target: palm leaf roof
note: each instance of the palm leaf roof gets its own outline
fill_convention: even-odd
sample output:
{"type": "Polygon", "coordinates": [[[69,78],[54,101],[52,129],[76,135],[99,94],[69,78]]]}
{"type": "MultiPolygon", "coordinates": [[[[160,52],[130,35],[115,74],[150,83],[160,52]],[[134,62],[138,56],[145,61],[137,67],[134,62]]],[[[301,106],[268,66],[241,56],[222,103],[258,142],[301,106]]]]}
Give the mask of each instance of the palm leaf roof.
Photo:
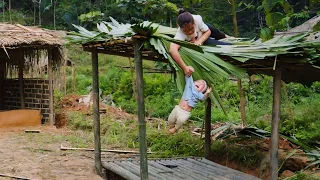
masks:
{"type": "MultiPolygon", "coordinates": [[[[282,67],[282,79],[286,82],[298,82],[308,85],[315,81],[320,80],[320,57],[319,52],[320,42],[305,40],[309,33],[302,33],[295,35],[285,35],[277,36],[268,41],[264,42],[240,39],[226,39],[225,41],[232,42],[234,45],[212,46],[197,46],[187,42],[172,39],[178,29],[162,26],[158,24],[145,21],[139,24],[126,24],[120,23],[110,17],[111,22],[102,22],[97,24],[98,31],[89,31],[82,27],[74,25],[78,32],[70,32],[68,38],[71,43],[75,43],[82,44],[84,48],[90,51],[90,48],[97,48],[98,52],[123,56],[133,57],[133,43],[134,38],[139,38],[144,40],[144,47],[142,47],[142,52],[143,58],[152,60],[167,61],[174,67],[177,73],[177,81],[178,87],[181,92],[184,82],[184,74],[176,63],[169,54],[169,46],[171,42],[181,45],[180,54],[187,65],[191,65],[195,68],[194,79],[205,79],[213,87],[216,78],[234,76],[240,78],[244,76],[246,71],[250,74],[263,74],[272,75],[276,66],[282,67]]],[[[218,103],[219,99],[216,94],[212,99],[218,103]]]]}

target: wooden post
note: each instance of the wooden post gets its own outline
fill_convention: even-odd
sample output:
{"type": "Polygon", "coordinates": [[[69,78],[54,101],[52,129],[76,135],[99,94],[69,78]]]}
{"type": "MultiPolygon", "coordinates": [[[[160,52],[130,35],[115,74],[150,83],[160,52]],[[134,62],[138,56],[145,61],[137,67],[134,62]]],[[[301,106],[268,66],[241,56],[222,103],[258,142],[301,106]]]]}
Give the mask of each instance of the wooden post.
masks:
{"type": "Polygon", "coordinates": [[[205,151],[205,158],[208,159],[210,158],[211,148],[211,100],[209,97],[206,102],[205,115],[205,147],[204,145],[205,151]]]}
{"type": "Polygon", "coordinates": [[[281,69],[277,67],[274,74],[273,83],[273,101],[272,122],[271,143],[270,160],[270,164],[271,180],[277,180],[278,178],[278,155],[279,135],[279,129],[280,115],[281,95],[281,69]]]}
{"type": "Polygon", "coordinates": [[[52,54],[52,50],[50,49],[48,49],[48,64],[47,68],[49,84],[49,115],[49,121],[50,125],[53,125],[54,123],[54,102],[53,85],[53,69],[52,54]]]}
{"type": "Polygon", "coordinates": [[[101,155],[101,151],[100,132],[100,122],[99,103],[99,83],[98,64],[98,54],[96,48],[92,49],[92,91],[93,105],[92,110],[93,108],[93,112],[94,132],[94,144],[95,164],[95,169],[98,175],[102,175],[101,155]]]}
{"type": "Polygon", "coordinates": [[[3,62],[4,62],[4,61],[0,59],[0,110],[3,110],[4,109],[3,102],[4,104],[3,99],[3,85],[4,87],[3,82],[4,78],[5,66],[3,62]]]}
{"type": "Polygon", "coordinates": [[[19,51],[19,62],[18,66],[19,72],[18,72],[20,88],[20,97],[21,109],[25,109],[25,101],[24,84],[24,76],[23,72],[24,68],[24,56],[22,51],[19,51]]]}
{"type": "Polygon", "coordinates": [[[147,152],[146,131],[145,114],[144,93],[143,75],[142,64],[142,56],[140,48],[142,47],[143,43],[144,42],[139,39],[135,39],[134,46],[134,51],[136,67],[136,81],[138,100],[138,108],[139,128],[139,139],[140,147],[139,145],[140,157],[140,174],[141,180],[147,180],[148,178],[148,171],[147,156],[147,152]]]}

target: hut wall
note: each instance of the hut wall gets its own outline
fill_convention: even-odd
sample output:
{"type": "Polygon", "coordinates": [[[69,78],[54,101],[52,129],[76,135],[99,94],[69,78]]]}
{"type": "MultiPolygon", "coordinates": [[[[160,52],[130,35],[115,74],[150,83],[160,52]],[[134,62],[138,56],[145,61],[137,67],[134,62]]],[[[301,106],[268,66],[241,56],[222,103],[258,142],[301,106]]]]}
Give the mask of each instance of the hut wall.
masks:
{"type": "MultiPolygon", "coordinates": [[[[26,79],[24,80],[24,84],[25,90],[24,88],[25,98],[25,105],[26,109],[37,109],[41,110],[41,113],[43,117],[42,121],[44,122],[48,122],[49,120],[49,112],[50,114],[49,105],[49,82],[48,80],[40,79],[26,79]]],[[[2,81],[4,86],[3,89],[3,101],[4,109],[7,110],[21,109],[20,91],[19,79],[6,79],[2,81]]]]}

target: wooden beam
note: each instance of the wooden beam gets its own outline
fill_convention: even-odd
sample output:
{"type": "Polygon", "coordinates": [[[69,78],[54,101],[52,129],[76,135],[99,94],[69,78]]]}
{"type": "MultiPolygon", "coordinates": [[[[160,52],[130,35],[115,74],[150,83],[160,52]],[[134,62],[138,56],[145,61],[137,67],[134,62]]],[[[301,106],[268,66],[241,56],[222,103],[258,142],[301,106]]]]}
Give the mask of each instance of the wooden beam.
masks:
{"type": "Polygon", "coordinates": [[[138,100],[138,109],[139,129],[139,137],[140,165],[140,176],[141,180],[147,180],[148,178],[148,173],[147,152],[146,131],[145,114],[144,93],[143,75],[142,62],[141,48],[143,44],[143,41],[139,39],[135,39],[134,46],[136,69],[136,81],[138,100]]]}
{"type": "Polygon", "coordinates": [[[50,125],[53,125],[54,123],[54,104],[53,87],[53,66],[52,53],[52,49],[47,49],[48,53],[48,65],[47,70],[48,74],[49,86],[49,117],[49,121],[50,125]]]}
{"type": "Polygon", "coordinates": [[[19,71],[18,69],[19,73],[18,71],[19,80],[20,90],[19,88],[20,93],[20,97],[21,109],[25,109],[25,101],[24,84],[24,72],[23,74],[24,66],[24,58],[23,51],[21,50],[19,50],[19,63],[18,65],[19,69],[18,67],[19,71]]]}
{"type": "Polygon", "coordinates": [[[94,132],[94,145],[95,165],[95,169],[98,175],[102,176],[101,154],[101,150],[100,131],[100,122],[99,103],[99,83],[98,64],[98,55],[97,51],[93,49],[92,54],[91,52],[92,58],[92,87],[93,107],[93,112],[94,132]]]}
{"type": "MultiPolygon", "coordinates": [[[[123,52],[119,52],[109,51],[101,49],[98,49],[97,52],[103,54],[113,55],[125,57],[130,57],[135,58],[134,53],[123,52]]],[[[168,63],[170,62],[166,59],[160,57],[162,56],[157,57],[153,56],[142,56],[142,59],[147,60],[153,61],[157,61],[167,63],[168,63]]],[[[93,48],[87,47],[83,47],[83,50],[89,52],[91,52],[93,48]]]]}
{"type": "Polygon", "coordinates": [[[204,145],[205,151],[205,158],[208,159],[210,158],[211,150],[211,103],[212,105],[211,100],[209,97],[206,102],[205,111],[205,147],[204,145]]]}
{"type": "Polygon", "coordinates": [[[270,164],[271,180],[277,180],[278,178],[278,155],[279,135],[279,130],[280,116],[281,96],[281,70],[278,66],[274,72],[273,83],[273,101],[272,120],[272,124],[271,141],[270,160],[270,164]]]}

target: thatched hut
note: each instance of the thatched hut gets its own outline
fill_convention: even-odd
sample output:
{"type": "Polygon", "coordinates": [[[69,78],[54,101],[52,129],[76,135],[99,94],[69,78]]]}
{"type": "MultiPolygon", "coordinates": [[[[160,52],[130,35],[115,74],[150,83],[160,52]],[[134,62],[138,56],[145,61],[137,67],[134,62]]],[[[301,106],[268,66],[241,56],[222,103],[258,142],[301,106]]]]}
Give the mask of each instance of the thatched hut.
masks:
{"type": "Polygon", "coordinates": [[[53,69],[57,69],[63,60],[63,54],[62,50],[63,42],[58,36],[54,35],[48,30],[43,29],[36,27],[28,27],[17,24],[14,25],[5,23],[0,23],[0,106],[0,111],[18,109],[40,109],[44,122],[49,120],[52,125],[54,123],[53,100],[53,69]],[[37,74],[35,73],[41,71],[46,75],[42,76],[30,76],[30,74],[37,74]],[[43,61],[47,65],[43,68],[43,61]]]}

